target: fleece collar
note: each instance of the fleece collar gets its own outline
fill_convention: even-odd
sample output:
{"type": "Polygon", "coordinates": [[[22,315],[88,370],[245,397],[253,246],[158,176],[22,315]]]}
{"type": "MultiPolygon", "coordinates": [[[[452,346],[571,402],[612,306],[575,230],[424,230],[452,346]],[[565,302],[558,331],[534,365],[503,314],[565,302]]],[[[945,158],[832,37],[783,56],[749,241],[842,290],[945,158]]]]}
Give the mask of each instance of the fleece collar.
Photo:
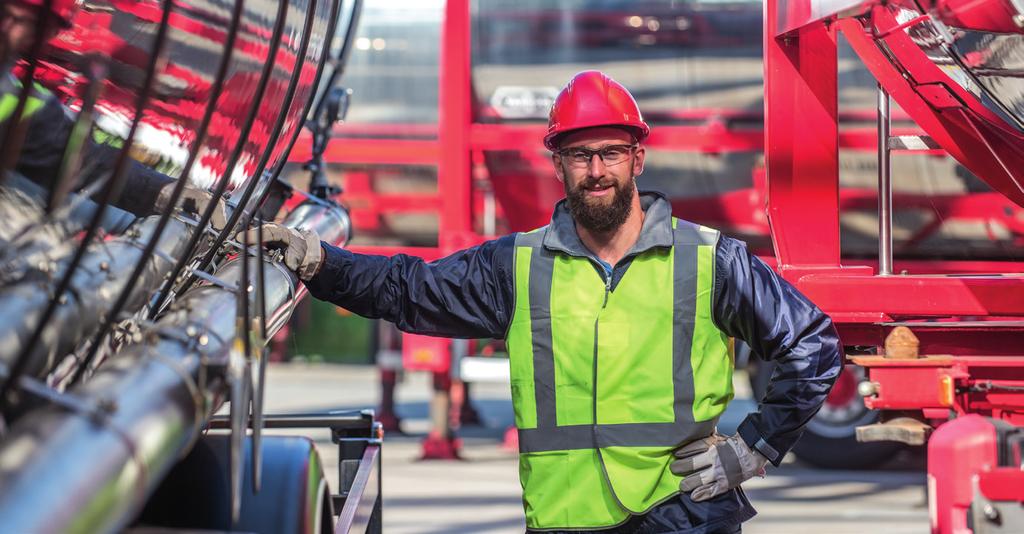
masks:
{"type": "MultiPolygon", "coordinates": [[[[640,204],[645,216],[640,235],[637,241],[625,256],[629,256],[639,254],[656,247],[671,247],[673,243],[671,204],[662,194],[655,192],[639,192],[640,204]]],[[[566,203],[567,199],[563,199],[556,204],[551,221],[544,233],[543,246],[551,250],[560,251],[573,256],[589,257],[593,254],[584,246],[577,233],[575,225],[566,203]]]]}

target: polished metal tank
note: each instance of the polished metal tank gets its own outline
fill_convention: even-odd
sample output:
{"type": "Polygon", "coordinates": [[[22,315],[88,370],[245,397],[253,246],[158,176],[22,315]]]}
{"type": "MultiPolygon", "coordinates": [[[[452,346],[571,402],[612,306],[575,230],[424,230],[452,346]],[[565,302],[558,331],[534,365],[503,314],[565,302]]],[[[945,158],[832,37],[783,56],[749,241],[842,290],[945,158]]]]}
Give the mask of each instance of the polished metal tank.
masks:
{"type": "MultiPolygon", "coordinates": [[[[278,214],[260,211],[264,196],[274,190],[286,156],[314,106],[316,86],[346,37],[334,33],[344,12],[342,0],[88,0],[79,3],[69,24],[37,55],[21,57],[9,75],[39,84],[31,90],[49,106],[62,105],[69,133],[66,144],[42,147],[64,157],[52,176],[26,177],[12,167],[0,171],[0,350],[0,530],[15,532],[111,532],[126,528],[173,465],[190,450],[209,418],[240,382],[228,365],[238,358],[239,339],[257,339],[253,352],[288,321],[303,287],[274,253],[257,255],[233,240],[235,231],[278,214]],[[186,184],[228,205],[226,227],[213,228],[208,215],[181,207],[136,206],[132,213],[115,209],[109,202],[139,184],[124,176],[150,176],[170,184],[186,184]],[[105,173],[89,177],[98,162],[82,146],[108,146],[105,173]],[[76,362],[62,375],[53,368],[61,362],[76,362]],[[255,294],[264,297],[266,314],[260,314],[255,294]],[[251,335],[256,324],[265,324],[265,335],[251,335]]],[[[315,228],[325,241],[344,246],[351,228],[345,210],[329,200],[310,198],[284,218],[286,226],[315,228]]]]}
{"type": "Polygon", "coordinates": [[[229,174],[231,192],[253,174],[263,154],[271,155],[265,168],[273,169],[281,160],[292,136],[302,125],[304,109],[314,91],[317,68],[325,52],[332,0],[264,0],[108,1],[89,0],[82,3],[71,29],[58,35],[39,68],[37,79],[58,94],[71,109],[80,108],[95,71],[101,72],[101,90],[96,106],[97,137],[116,143],[127,135],[132,121],[138,115],[136,98],[144,88],[145,70],[153,60],[158,66],[150,100],[143,106],[141,122],[133,146],[133,156],[177,178],[193,151],[199,155],[189,178],[194,184],[209,187],[229,174]],[[215,110],[201,146],[195,146],[204,112],[209,105],[215,110]],[[165,6],[170,10],[166,39],[162,44],[156,40],[165,6]],[[281,40],[275,55],[269,45],[277,24],[281,24],[281,40]],[[278,112],[287,110],[282,128],[274,129],[278,112]],[[273,61],[269,79],[261,82],[262,68],[273,61]],[[228,168],[232,153],[241,147],[234,170],[228,168]],[[218,66],[227,58],[225,77],[218,79],[218,66]],[[289,94],[289,81],[297,72],[297,86],[289,94]],[[233,46],[228,47],[233,25],[237,26],[233,46]],[[241,10],[237,25],[232,24],[235,9],[241,10]],[[249,127],[251,109],[257,109],[249,127]],[[308,34],[308,44],[303,50],[303,41],[308,34]]]}
{"type": "MultiPolygon", "coordinates": [[[[229,385],[220,369],[226,366],[233,341],[243,333],[236,331],[237,290],[242,278],[240,260],[227,261],[214,275],[224,285],[204,283],[183,294],[155,324],[146,328],[143,339],[124,348],[81,387],[74,389],[80,410],[51,405],[21,418],[0,443],[0,512],[5,530],[12,532],[112,532],[124,527],[136,515],[170,468],[190,449],[211,415],[225,402],[229,385]]],[[[268,340],[287,320],[298,298],[298,280],[282,263],[267,259],[262,266],[264,273],[268,340]]],[[[324,240],[343,246],[347,237],[346,215],[339,207],[316,203],[300,205],[285,221],[286,226],[318,229],[324,240]]],[[[248,283],[254,287],[256,278],[254,265],[248,283]]]]}

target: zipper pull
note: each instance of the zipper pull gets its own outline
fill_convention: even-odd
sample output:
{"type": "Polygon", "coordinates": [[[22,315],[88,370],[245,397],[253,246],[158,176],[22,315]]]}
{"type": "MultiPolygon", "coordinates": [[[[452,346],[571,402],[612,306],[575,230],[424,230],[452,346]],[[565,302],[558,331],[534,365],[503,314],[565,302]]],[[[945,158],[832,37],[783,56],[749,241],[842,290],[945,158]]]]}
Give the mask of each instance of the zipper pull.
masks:
{"type": "Polygon", "coordinates": [[[605,283],[605,290],[604,301],[602,305],[602,309],[606,307],[611,289],[612,279],[613,273],[607,273],[605,283]]]}

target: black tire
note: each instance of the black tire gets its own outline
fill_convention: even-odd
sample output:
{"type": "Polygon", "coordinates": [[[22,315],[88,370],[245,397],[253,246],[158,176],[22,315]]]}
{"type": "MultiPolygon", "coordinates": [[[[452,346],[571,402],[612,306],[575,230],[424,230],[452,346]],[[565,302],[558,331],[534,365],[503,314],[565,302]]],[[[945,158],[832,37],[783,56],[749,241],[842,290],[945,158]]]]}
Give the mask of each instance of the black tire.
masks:
{"type": "MultiPolygon", "coordinates": [[[[802,436],[791,451],[801,461],[814,466],[829,469],[870,469],[880,467],[904,447],[899,442],[879,442],[861,443],[856,440],[855,431],[857,426],[872,424],[878,421],[879,413],[865,407],[860,395],[856,395],[838,410],[833,410],[827,405],[809,422],[802,436]]],[[[752,391],[759,404],[767,390],[774,367],[774,363],[751,358],[750,377],[752,391]]],[[[863,373],[859,367],[847,366],[842,373],[863,373]]],[[[851,379],[841,375],[840,379],[851,379]]]]}
{"type": "Polygon", "coordinates": [[[171,469],[136,520],[135,526],[150,528],[159,531],[182,529],[190,531],[245,532],[260,534],[291,532],[303,534],[329,534],[334,531],[334,520],[331,508],[331,497],[326,485],[318,453],[309,439],[296,436],[263,436],[263,467],[261,491],[253,493],[251,450],[251,440],[245,438],[242,465],[244,475],[240,517],[237,522],[232,522],[231,513],[229,468],[230,446],[227,434],[207,434],[200,437],[189,454],[171,469]]]}

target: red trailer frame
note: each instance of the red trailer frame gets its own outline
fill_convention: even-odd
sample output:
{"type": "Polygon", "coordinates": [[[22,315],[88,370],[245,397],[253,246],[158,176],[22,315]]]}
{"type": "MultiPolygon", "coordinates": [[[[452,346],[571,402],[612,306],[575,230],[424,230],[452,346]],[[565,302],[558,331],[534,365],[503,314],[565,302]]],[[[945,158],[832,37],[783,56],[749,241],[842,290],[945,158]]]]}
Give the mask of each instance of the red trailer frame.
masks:
{"type": "MultiPolygon", "coordinates": [[[[438,213],[438,244],[432,247],[350,245],[353,251],[380,254],[408,253],[431,260],[492,237],[477,224],[487,209],[485,196],[507,178],[492,177],[483,157],[486,151],[514,151],[541,169],[547,162],[541,140],[546,130],[544,124],[484,123],[489,109],[474,109],[471,70],[471,9],[469,0],[448,0],[445,5],[440,49],[438,125],[385,125],[347,124],[339,126],[324,155],[326,161],[351,165],[411,165],[437,168],[437,192],[432,194],[386,194],[374,192],[368,172],[347,169],[344,201],[350,206],[355,228],[375,228],[382,214],[406,213],[438,213]]],[[[655,150],[716,154],[763,151],[764,131],[757,124],[763,120],[761,113],[713,108],[645,115],[659,123],[645,144],[655,150]]],[[[934,210],[939,216],[910,240],[908,248],[935,233],[943,221],[970,220],[1006,228],[1024,245],[1024,212],[1000,195],[985,193],[943,197],[904,194],[898,200],[902,206],[919,206],[934,210]]],[[[673,209],[703,223],[724,225],[754,234],[769,235],[768,222],[764,208],[769,193],[755,168],[754,186],[717,196],[712,204],[707,197],[673,200],[673,209]]],[[[838,132],[838,147],[871,153],[876,150],[876,134],[872,128],[847,126],[838,132]]],[[[842,209],[862,209],[873,200],[864,190],[844,189],[838,193],[842,209]]],[[[532,190],[512,199],[516,209],[547,215],[550,205],[536,202],[532,190]]],[[[305,134],[299,138],[289,160],[302,163],[310,157],[311,139],[305,134]]],[[[957,262],[958,267],[970,272],[986,272],[1003,268],[1003,263],[957,262]]],[[[835,117],[849,124],[872,122],[873,114],[852,111],[835,117]]],[[[947,272],[949,262],[910,262],[927,273],[947,272]]],[[[533,228],[514,223],[525,217],[505,210],[514,232],[533,228]]],[[[892,134],[910,136],[922,134],[918,128],[895,128],[892,134]]],[[[923,152],[943,156],[946,151],[934,149],[923,152]]],[[[1013,268],[1024,272],[1024,262],[1013,268]]],[[[893,118],[907,120],[904,113],[893,118]]]]}
{"type": "MultiPolygon", "coordinates": [[[[1024,502],[1024,471],[997,462],[998,432],[976,414],[1018,425],[1024,424],[1024,356],[1019,345],[1024,327],[1024,279],[1016,265],[987,264],[994,274],[895,275],[868,267],[842,264],[839,252],[839,216],[836,33],[841,31],[881,85],[936,141],[1006,197],[1021,204],[1020,177],[1006,167],[1000,148],[984,129],[989,118],[948,84],[906,75],[872,41],[884,39],[887,49],[926,73],[934,66],[923,54],[918,59],[908,56],[916,49],[902,30],[922,17],[900,24],[880,1],[767,0],[765,22],[766,156],[769,219],[780,273],[834,317],[845,345],[883,346],[883,339],[897,326],[911,326],[920,340],[920,352],[929,356],[902,360],[881,356],[853,357],[854,362],[867,368],[870,381],[861,387],[869,407],[884,410],[911,410],[915,417],[939,428],[929,448],[929,490],[933,533],[961,531],[1000,513],[995,501],[1024,502]],[[986,505],[969,523],[967,510],[981,501],[986,505]]],[[[931,427],[911,425],[912,434],[923,439],[931,427]]],[[[880,203],[888,193],[880,179],[880,203]]],[[[1007,143],[1019,141],[1007,133],[1007,143]]],[[[883,241],[880,255],[888,254],[883,241]]]]}

